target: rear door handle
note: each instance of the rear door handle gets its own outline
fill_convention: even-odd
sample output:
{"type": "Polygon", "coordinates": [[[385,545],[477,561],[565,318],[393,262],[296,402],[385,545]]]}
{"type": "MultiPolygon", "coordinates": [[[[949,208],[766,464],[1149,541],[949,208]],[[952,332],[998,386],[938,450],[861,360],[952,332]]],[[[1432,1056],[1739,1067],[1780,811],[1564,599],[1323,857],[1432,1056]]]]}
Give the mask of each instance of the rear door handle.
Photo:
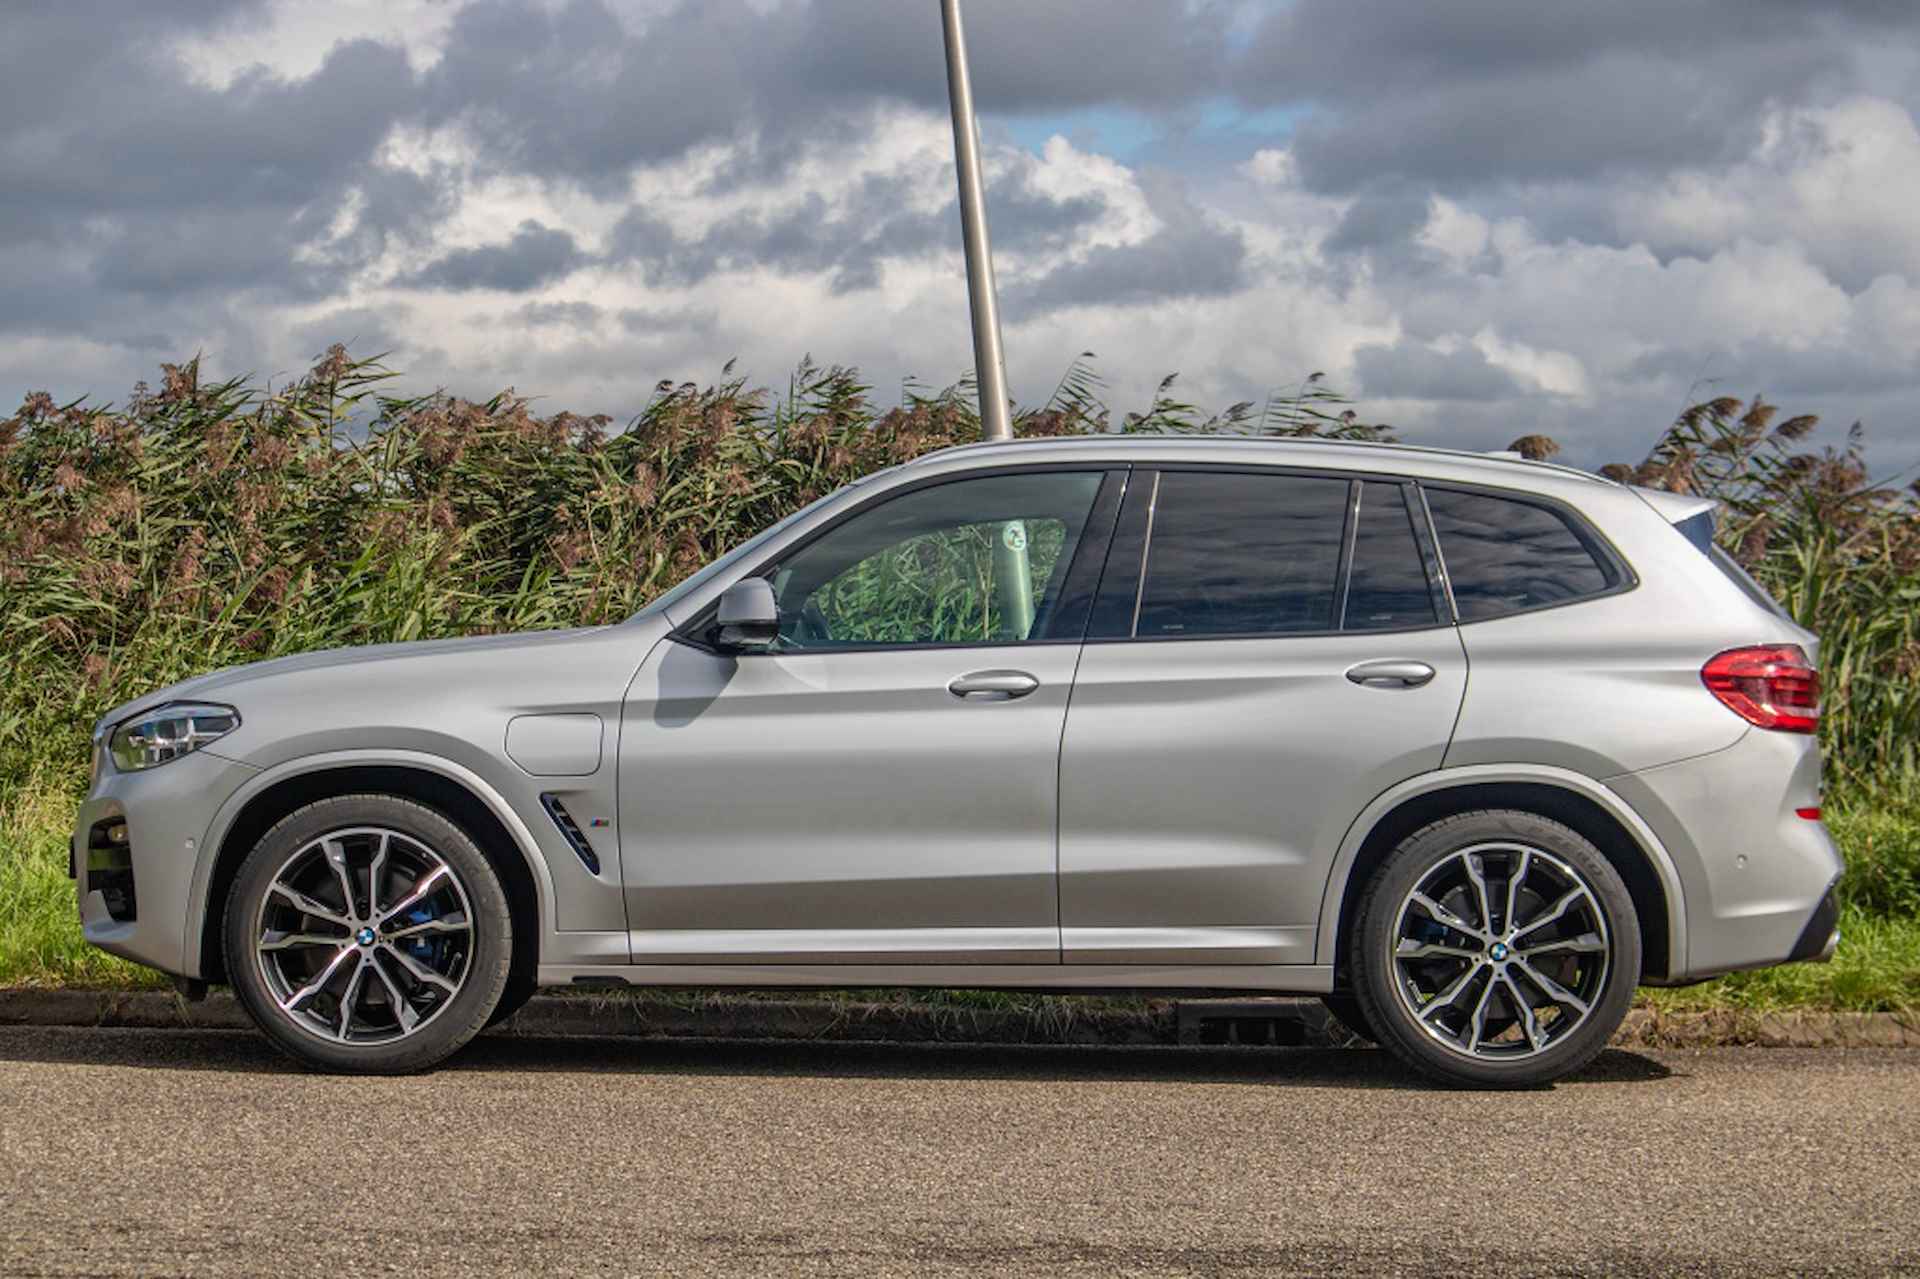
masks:
{"type": "Polygon", "coordinates": [[[1359,664],[1346,671],[1346,678],[1350,681],[1362,685],[1413,687],[1423,686],[1436,676],[1435,668],[1425,663],[1411,660],[1383,660],[1359,664]]]}
{"type": "Polygon", "coordinates": [[[990,670],[970,673],[955,678],[948,686],[950,693],[959,698],[978,701],[1005,701],[1027,696],[1039,688],[1039,680],[1030,674],[1015,670],[990,670]]]}

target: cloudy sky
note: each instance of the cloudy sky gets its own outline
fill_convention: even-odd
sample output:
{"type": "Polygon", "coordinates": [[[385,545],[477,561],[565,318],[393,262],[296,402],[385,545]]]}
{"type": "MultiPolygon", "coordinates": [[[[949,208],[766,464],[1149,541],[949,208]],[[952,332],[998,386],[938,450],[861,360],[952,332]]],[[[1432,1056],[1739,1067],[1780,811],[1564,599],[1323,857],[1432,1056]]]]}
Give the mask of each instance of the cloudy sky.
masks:
{"type": "MultiPolygon", "coordinates": [[[[1485,448],[1544,431],[1582,465],[1635,457],[1690,396],[1759,393],[1838,428],[1864,418],[1878,470],[1920,463],[1920,7],[1911,0],[1368,0],[966,0],[1013,389],[1022,402],[1044,401],[1076,352],[1093,350],[1119,410],[1141,407],[1165,372],[1211,408],[1285,389],[1315,370],[1416,441],[1485,448]]],[[[934,0],[169,0],[65,0],[8,7],[0,50],[0,403],[34,389],[118,398],[160,361],[199,351],[216,372],[296,373],[330,342],[389,357],[415,387],[484,396],[509,384],[556,407],[630,415],[661,377],[711,379],[727,359],[776,386],[801,356],[860,365],[890,404],[904,377],[946,385],[971,363],[938,16],[934,0]]]]}

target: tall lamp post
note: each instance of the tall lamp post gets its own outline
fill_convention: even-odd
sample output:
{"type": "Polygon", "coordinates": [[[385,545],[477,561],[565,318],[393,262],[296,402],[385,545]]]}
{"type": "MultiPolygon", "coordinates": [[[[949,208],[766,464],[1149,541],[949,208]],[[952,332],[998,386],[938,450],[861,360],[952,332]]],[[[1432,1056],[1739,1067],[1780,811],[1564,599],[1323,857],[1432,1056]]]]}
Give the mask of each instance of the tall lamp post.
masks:
{"type": "MultiPolygon", "coordinates": [[[[1000,323],[984,197],[978,134],[959,0],[940,0],[945,46],[978,396],[983,437],[988,440],[1012,440],[1000,323]]],[[[1002,630],[1021,640],[1027,636],[1035,616],[1025,521],[1013,520],[1001,524],[993,548],[994,575],[999,599],[1002,630]]]]}
{"type": "Polygon", "coordinates": [[[998,308],[985,205],[977,126],[959,0],[940,0],[944,34],[963,239],[969,294],[977,385],[984,438],[991,440],[1012,438],[998,308]]]}

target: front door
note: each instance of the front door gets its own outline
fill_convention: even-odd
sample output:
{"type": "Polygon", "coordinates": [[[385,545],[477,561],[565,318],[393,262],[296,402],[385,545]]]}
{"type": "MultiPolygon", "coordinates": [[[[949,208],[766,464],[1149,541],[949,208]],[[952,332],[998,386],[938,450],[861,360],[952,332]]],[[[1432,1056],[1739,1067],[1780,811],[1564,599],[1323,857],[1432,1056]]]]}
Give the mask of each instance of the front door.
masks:
{"type": "Polygon", "coordinates": [[[634,682],[623,713],[619,769],[621,849],[634,963],[1058,963],[1057,778],[1060,737],[1087,614],[1122,487],[1123,471],[1034,469],[937,481],[887,493],[751,573],[772,581],[782,616],[781,637],[771,653],[728,656],[707,644],[701,619],[654,651],[634,682]]]}
{"type": "Polygon", "coordinates": [[[1065,961],[1084,963],[1312,964],[1318,916],[1333,856],[1354,817],[1382,790],[1441,763],[1465,690],[1466,659],[1416,523],[1418,492],[1401,483],[1276,472],[1172,470],[1137,474],[1081,662],[1063,744],[1061,784],[1061,910],[1065,961]]]}

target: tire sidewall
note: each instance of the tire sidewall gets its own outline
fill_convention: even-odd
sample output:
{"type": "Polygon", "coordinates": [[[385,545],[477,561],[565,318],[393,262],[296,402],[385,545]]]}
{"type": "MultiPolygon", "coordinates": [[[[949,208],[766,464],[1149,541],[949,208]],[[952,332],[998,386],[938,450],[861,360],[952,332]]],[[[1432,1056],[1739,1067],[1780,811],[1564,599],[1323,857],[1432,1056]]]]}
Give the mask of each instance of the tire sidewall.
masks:
{"type": "Polygon", "coordinates": [[[1590,841],[1560,822],[1521,811],[1487,810],[1439,820],[1402,841],[1374,876],[1361,906],[1347,960],[1354,990],[1380,1043],[1429,1076],[1460,1087],[1535,1087],[1583,1067],[1601,1052],[1632,1004],[1642,961],[1641,937],[1631,896],[1616,869],[1590,841]],[[1417,883],[1446,858],[1475,844],[1511,842],[1553,854],[1578,871],[1605,913],[1611,949],[1605,983],[1584,1024],[1541,1054],[1509,1063],[1471,1059],[1441,1045],[1417,1025],[1396,992],[1397,967],[1390,956],[1400,904],[1417,883]]]}
{"type": "Polygon", "coordinates": [[[307,1065],[326,1070],[362,1073],[404,1073],[427,1068],[443,1059],[484,1029],[506,986],[514,950],[510,914],[500,880],[484,853],[464,830],[437,810],[394,796],[367,794],[322,800],[293,812],[270,829],[243,861],[228,898],[223,926],[227,971],[237,998],[254,1022],[280,1049],[307,1065]],[[332,831],[365,826],[386,827],[418,840],[441,857],[460,880],[472,916],[474,949],[461,990],[424,1026],[405,1038],[378,1045],[334,1044],[298,1027],[283,1013],[260,972],[253,933],[255,916],[275,874],[292,854],[332,831]]]}
{"type": "Polygon", "coordinates": [[[1321,1002],[1332,1018],[1354,1038],[1372,1044],[1378,1044],[1378,1039],[1357,996],[1351,992],[1345,990],[1321,996],[1321,1002]]]}

